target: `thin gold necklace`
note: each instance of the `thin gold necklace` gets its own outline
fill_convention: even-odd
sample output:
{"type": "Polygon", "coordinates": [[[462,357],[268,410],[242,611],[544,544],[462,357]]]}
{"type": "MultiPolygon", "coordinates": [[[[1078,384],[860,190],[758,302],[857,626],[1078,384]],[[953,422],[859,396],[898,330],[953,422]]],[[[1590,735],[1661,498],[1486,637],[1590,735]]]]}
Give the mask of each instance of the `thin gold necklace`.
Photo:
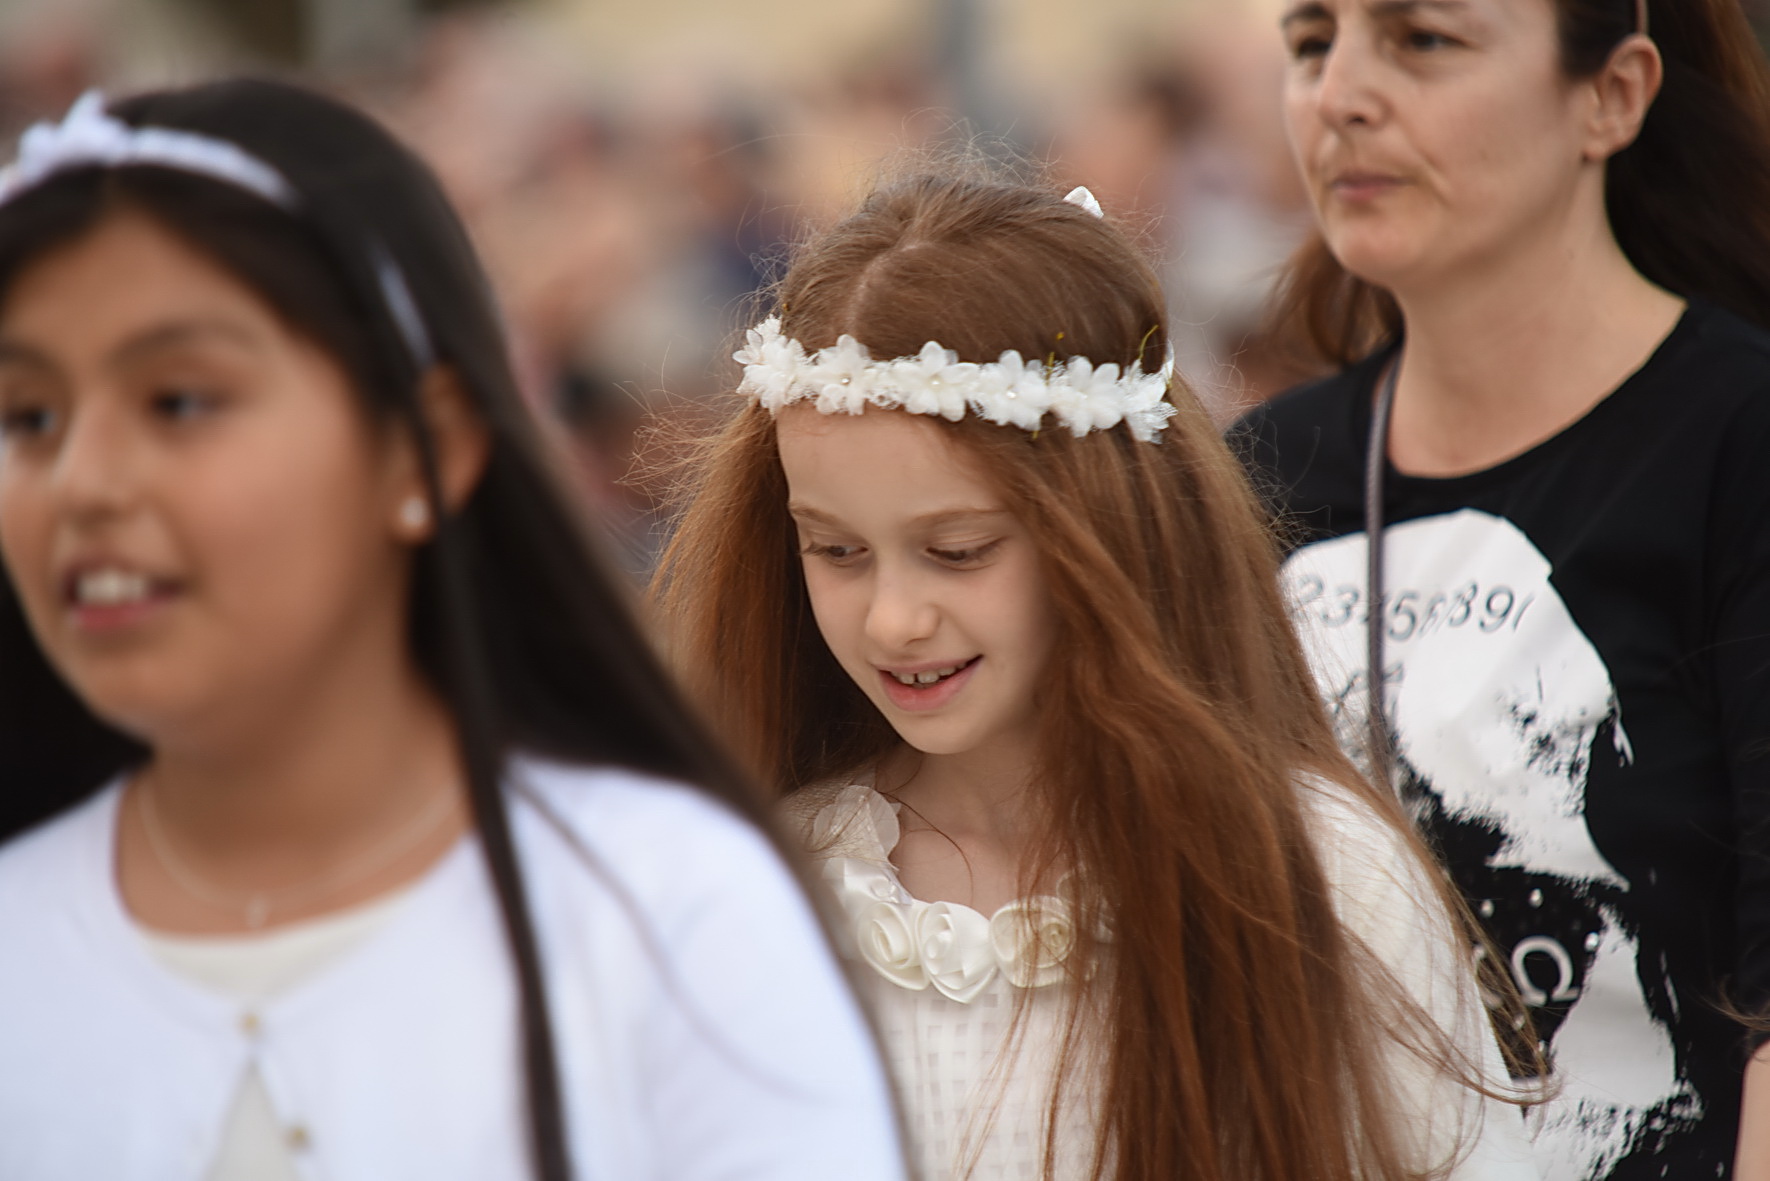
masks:
{"type": "Polygon", "coordinates": [[[236,891],[218,889],[207,883],[178,857],[161,825],[150,788],[143,786],[138,792],[144,831],[154,855],[170,878],[189,896],[218,909],[242,914],[247,927],[257,930],[265,925],[273,911],[286,911],[302,903],[318,899],[373,876],[421,843],[449,814],[457,803],[452,793],[442,793],[409,823],[366,854],[308,880],[272,890],[236,891]]]}

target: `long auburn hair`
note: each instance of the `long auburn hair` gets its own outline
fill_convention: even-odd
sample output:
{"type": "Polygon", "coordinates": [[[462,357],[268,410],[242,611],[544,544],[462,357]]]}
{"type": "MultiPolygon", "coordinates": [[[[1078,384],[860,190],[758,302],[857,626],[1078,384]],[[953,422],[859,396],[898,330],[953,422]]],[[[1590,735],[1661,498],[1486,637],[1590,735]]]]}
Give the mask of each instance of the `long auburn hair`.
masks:
{"type": "MultiPolygon", "coordinates": [[[[1770,69],[1739,0],[1640,0],[1647,6],[1649,31],[1665,63],[1662,86],[1634,141],[1607,161],[1605,202],[1611,229],[1625,255],[1648,280],[1681,296],[1711,301],[1760,326],[1770,327],[1770,69]]],[[[1400,335],[1401,313],[1391,294],[1342,268],[1318,232],[1298,248],[1281,282],[1271,316],[1284,334],[1333,367],[1348,366],[1400,335]]],[[[1556,9],[1561,69],[1570,80],[1588,79],[1602,70],[1619,44],[1636,31],[1637,0],[1550,0],[1556,9]]]]}
{"type": "MultiPolygon", "coordinates": [[[[1136,441],[1123,426],[1077,438],[1058,427],[1032,433],[979,420],[934,421],[984,472],[1036,539],[1059,622],[1055,661],[1063,668],[1042,687],[1038,784],[1049,832],[1021,871],[1028,885],[1071,869],[1079,956],[1100,970],[1072,974],[1075,997],[1063,1061],[1087,1049],[1100,1084],[1093,1176],[1126,1181],[1397,1181],[1431,1172],[1406,1158],[1376,1046],[1417,1016],[1338,923],[1298,788],[1300,773],[1328,778],[1387,821],[1430,872],[1395,801],[1365,784],[1337,747],[1281,595],[1276,547],[1239,467],[1196,399],[1177,381],[1170,395],[1179,412],[1156,445],[1136,441]]],[[[798,255],[777,294],[784,331],[812,350],[850,334],[877,356],[911,355],[932,339],[979,363],[1012,348],[1024,355],[1158,366],[1168,346],[1163,298],[1149,265],[1120,231],[1039,186],[933,173],[890,185],[798,255]]],[[[654,584],[681,675],[760,778],[785,793],[865,768],[898,739],[826,649],[810,609],[771,416],[757,405],[742,405],[694,463],[688,502],[654,584]]],[[[1445,1045],[1426,1045],[1424,1058],[1463,1080],[1474,1077],[1445,1045]]],[[[1055,1158],[1055,1118],[1047,1123],[1047,1171],[1055,1158]]]]}
{"type": "MultiPolygon", "coordinates": [[[[33,259],[90,231],[116,209],[140,210],[222,265],[340,362],[369,419],[378,429],[408,432],[418,443],[432,505],[442,505],[434,443],[416,395],[425,359],[415,357],[383,287],[389,260],[403,273],[416,316],[442,364],[454,370],[491,439],[483,477],[459,512],[439,512],[437,533],[416,553],[411,606],[412,654],[452,714],[466,771],[472,813],[497,897],[518,985],[521,1048],[534,1172],[542,1181],[567,1181],[572,1176],[543,968],[509,821],[505,777],[509,756],[518,749],[573,763],[623,766],[688,784],[760,823],[755,794],[687,707],[636,623],[625,588],[606,571],[515,387],[494,302],[469,240],[429,169],[373,121],[345,105],[292,86],[248,79],[138,96],[111,110],[127,123],[190,130],[233,142],[280,171],[300,195],[294,213],[207,177],[143,166],[72,169],[0,207],[0,297],[33,259]]],[[[0,570],[0,842],[79,801],[152,756],[147,747],[93,715],[51,667],[29,630],[8,572],[0,570]]]]}

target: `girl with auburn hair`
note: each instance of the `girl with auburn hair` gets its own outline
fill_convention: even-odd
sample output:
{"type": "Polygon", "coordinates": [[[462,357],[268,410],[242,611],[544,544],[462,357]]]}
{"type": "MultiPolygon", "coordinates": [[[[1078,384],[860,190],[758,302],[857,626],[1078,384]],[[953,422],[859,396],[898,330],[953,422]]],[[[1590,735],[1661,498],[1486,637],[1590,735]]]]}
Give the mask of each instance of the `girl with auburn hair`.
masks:
{"type": "Polygon", "coordinates": [[[32,128],[0,185],[0,945],[0,1176],[19,1181],[59,1178],[452,1178],[897,1179],[904,1175],[888,1084],[869,1031],[802,891],[768,836],[752,792],[689,715],[591,549],[513,384],[490,292],[464,233],[429,170],[352,108],[288,86],[247,80],[144,95],[111,106],[88,94],[60,124],[32,128]]]}
{"type": "Polygon", "coordinates": [[[1245,419],[1237,435],[1294,528],[1283,575],[1344,743],[1393,782],[1440,851],[1526,1001],[1559,1077],[1559,1097],[1531,1113],[1539,1162],[1556,1181],[1770,1176],[1770,1069],[1733,1015],[1770,1012],[1770,517],[1770,75],[1737,0],[1461,0],[1457,3],[1294,0],[1284,13],[1289,131],[1321,231],[1292,268],[1284,312],[1342,373],[1277,399],[1245,419]]]}
{"type": "Polygon", "coordinates": [[[836,897],[861,959],[924,1177],[1232,1181],[1527,1177],[1518,1112],[1494,1100],[1506,1083],[1455,913],[1393,800],[1371,790],[1336,747],[1277,588],[1275,550],[1240,470],[1193,396],[1163,369],[1168,335],[1161,294],[1148,263],[1085,194],[962,176],[922,175],[885,188],[799,254],[779,289],[779,314],[749,334],[739,406],[703,456],[656,585],[681,670],[799,830],[836,897]]]}

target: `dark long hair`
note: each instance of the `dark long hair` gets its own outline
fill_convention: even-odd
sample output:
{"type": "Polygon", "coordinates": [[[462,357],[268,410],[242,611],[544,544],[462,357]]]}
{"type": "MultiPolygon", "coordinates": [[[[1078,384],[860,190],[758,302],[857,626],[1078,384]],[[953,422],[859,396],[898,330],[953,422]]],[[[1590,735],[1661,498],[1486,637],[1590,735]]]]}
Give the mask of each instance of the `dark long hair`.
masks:
{"type": "MultiPolygon", "coordinates": [[[[1634,142],[1608,160],[1605,205],[1616,240],[1633,265],[1649,280],[1683,297],[1709,300],[1760,326],[1770,327],[1770,71],[1738,0],[1647,0],[1649,32],[1664,59],[1664,82],[1634,142]]],[[[1316,234],[1294,256],[1275,303],[1274,318],[1326,362],[1343,368],[1399,334],[1400,310],[1388,293],[1346,271],[1316,234]]],[[[1554,0],[1562,68],[1569,79],[1589,79],[1601,70],[1619,44],[1636,30],[1636,0],[1554,0]]]]}
{"type": "MultiPolygon", "coordinates": [[[[619,765],[689,783],[759,823],[761,807],[680,699],[634,620],[628,597],[597,559],[514,386],[493,298],[464,231],[430,171],[375,123],[347,106],[291,86],[260,81],[236,81],[139,96],[112,111],[129,124],[179,128],[234,142],[282,173],[300,196],[291,212],[213,179],[151,167],[70,170],[0,208],[0,296],[31,259],[86,232],[117,208],[142,211],[223,265],[341,363],[374,423],[415,437],[432,503],[441,506],[435,449],[416,397],[425,359],[415,355],[384,288],[391,267],[400,272],[438,361],[456,373],[491,436],[489,462],[472,495],[416,554],[411,611],[411,650],[455,719],[475,821],[498,898],[519,985],[522,1042],[535,1173],[545,1181],[566,1181],[571,1172],[539,953],[511,836],[503,785],[507,758],[516,748],[575,763],[619,765]]],[[[92,714],[50,667],[30,634],[7,573],[0,572],[0,841],[84,798],[150,752],[92,714]]]]}

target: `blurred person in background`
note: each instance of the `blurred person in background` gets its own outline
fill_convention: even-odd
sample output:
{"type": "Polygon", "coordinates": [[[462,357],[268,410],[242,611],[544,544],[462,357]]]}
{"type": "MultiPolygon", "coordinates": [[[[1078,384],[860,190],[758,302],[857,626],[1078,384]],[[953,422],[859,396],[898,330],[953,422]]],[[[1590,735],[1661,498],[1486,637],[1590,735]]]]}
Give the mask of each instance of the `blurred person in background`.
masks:
{"type": "Polygon", "coordinates": [[[1270,336],[1265,314],[1275,282],[1314,222],[1286,141],[1276,91],[1286,63],[1264,15],[1214,6],[1183,21],[1173,38],[1128,56],[1115,84],[1103,94],[1060,111],[1050,154],[1060,175],[1087,183],[1108,211],[1140,229],[1161,256],[1161,272],[1170,307],[1177,363],[1216,420],[1226,423],[1257,403],[1324,369],[1270,336]]]}
{"type": "Polygon", "coordinates": [[[0,1175],[13,1178],[606,1178],[903,1178],[888,1086],[869,1032],[816,919],[742,781],[692,720],[591,551],[515,388],[484,276],[432,174],[385,132],[349,107],[278,83],[235,82],[143,95],[108,110],[91,94],[61,124],[33,129],[0,186],[0,744],[7,760],[0,816],[0,1175]]]}
{"type": "Polygon", "coordinates": [[[1283,575],[1344,743],[1392,781],[1444,858],[1532,1010],[1561,1093],[1532,1114],[1539,1162],[1554,1181],[1770,1176],[1770,1054],[1754,1058],[1735,1011],[1762,1017],[1770,1000],[1770,364],[1770,80],[1737,0],[1290,0],[1281,22],[1292,60],[1285,95],[1290,134],[1321,232],[1294,263],[1283,312],[1341,372],[1254,412],[1238,432],[1293,533],[1283,575]]]}
{"type": "MultiPolygon", "coordinates": [[[[639,579],[649,574],[658,545],[657,500],[644,463],[633,471],[637,427],[651,409],[693,419],[713,390],[716,353],[737,326],[779,243],[796,233],[774,135],[765,134],[754,101],[676,77],[657,78],[633,92],[612,94],[592,86],[575,61],[534,27],[465,13],[429,24],[410,72],[381,98],[390,119],[438,169],[487,262],[510,331],[520,385],[533,407],[565,426],[582,495],[613,540],[621,569],[639,579]]],[[[782,96],[772,96],[764,108],[779,122],[782,96]]]]}
{"type": "Polygon", "coordinates": [[[98,30],[101,18],[92,0],[81,0],[63,5],[11,11],[0,17],[0,133],[11,139],[30,123],[50,113],[64,110],[82,93],[95,84],[103,63],[98,30]]]}

